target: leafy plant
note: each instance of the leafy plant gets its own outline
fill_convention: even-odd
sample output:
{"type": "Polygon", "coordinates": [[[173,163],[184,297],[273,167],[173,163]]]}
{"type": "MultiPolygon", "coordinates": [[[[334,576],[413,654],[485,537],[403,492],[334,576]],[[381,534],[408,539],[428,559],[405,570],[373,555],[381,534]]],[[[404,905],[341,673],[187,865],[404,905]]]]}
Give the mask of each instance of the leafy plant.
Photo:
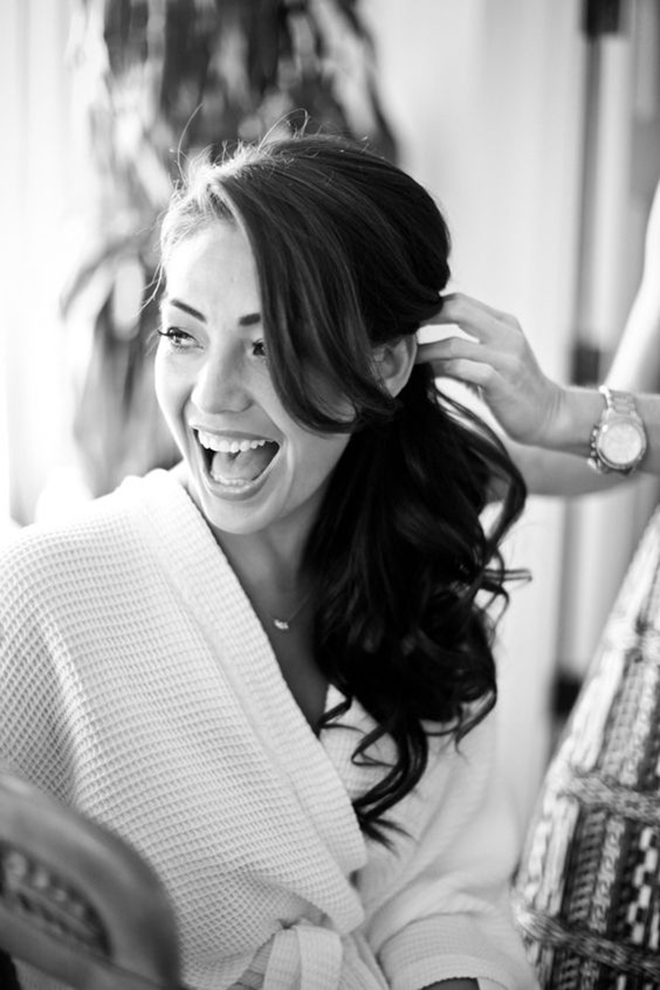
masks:
{"type": "Polygon", "coordinates": [[[156,323],[158,306],[156,236],[158,221],[182,162],[202,148],[215,155],[224,145],[301,125],[365,137],[386,156],[395,157],[394,141],[378,99],[373,43],[355,0],[79,0],[72,22],[71,56],[79,110],[88,128],[94,173],[93,192],[70,277],[62,293],[62,316],[79,351],[73,430],[90,489],[95,496],[111,490],[127,474],[171,464],[177,457],[154,403],[150,343],[156,323]]]}

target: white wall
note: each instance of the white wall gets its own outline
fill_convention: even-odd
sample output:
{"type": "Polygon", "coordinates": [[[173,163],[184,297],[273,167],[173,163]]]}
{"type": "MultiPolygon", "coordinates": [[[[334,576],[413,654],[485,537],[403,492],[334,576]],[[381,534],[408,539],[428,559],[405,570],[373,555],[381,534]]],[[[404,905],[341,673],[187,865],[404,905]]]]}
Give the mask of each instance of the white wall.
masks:
{"type": "MultiPolygon", "coordinates": [[[[403,164],[436,194],[449,220],[454,240],[454,286],[518,316],[547,372],[566,378],[571,344],[579,211],[584,45],[579,29],[580,4],[567,0],[370,0],[366,7],[375,32],[385,104],[400,139],[403,164]]],[[[502,749],[522,824],[527,818],[544,768],[549,738],[548,705],[559,623],[558,598],[561,579],[563,504],[534,498],[510,542],[510,562],[530,567],[533,583],[515,591],[500,642],[502,749]]]]}
{"type": "MultiPolygon", "coordinates": [[[[590,115],[593,145],[585,197],[587,236],[583,255],[576,318],[584,339],[611,357],[615,350],[640,279],[642,264],[644,233],[656,184],[660,176],[660,10],[656,0],[635,0],[623,6],[627,13],[626,28],[620,35],[607,37],[599,43],[600,88],[590,115]]],[[[562,623],[558,654],[564,669],[580,678],[592,656],[638,540],[658,497],[658,479],[638,478],[633,486],[604,495],[592,496],[570,506],[567,515],[565,577],[561,609],[562,623]]],[[[647,381],[624,381],[622,387],[659,388],[647,363],[647,381]]]]}
{"type": "Polygon", "coordinates": [[[0,320],[0,534],[8,530],[10,515],[9,442],[8,429],[9,396],[8,391],[8,340],[14,320],[16,300],[14,295],[12,258],[17,251],[17,241],[22,238],[17,199],[19,183],[19,157],[15,143],[19,134],[19,93],[20,63],[16,42],[20,29],[21,12],[17,2],[7,3],[0,12],[0,92],[4,95],[0,105],[0,134],[4,135],[3,153],[0,157],[0,214],[3,218],[4,236],[0,238],[0,296],[4,301],[5,318],[0,320]]]}
{"type": "MultiPolygon", "coordinates": [[[[0,395],[5,392],[7,443],[4,453],[20,463],[23,473],[22,498],[14,498],[12,509],[20,522],[32,520],[36,498],[51,469],[65,459],[68,443],[67,412],[64,388],[64,343],[57,313],[66,218],[74,204],[80,167],[76,159],[67,74],[64,69],[70,14],[69,0],[2,0],[0,7],[0,70],[3,153],[0,157],[3,229],[0,241],[0,261],[5,359],[0,367],[0,395]]],[[[11,482],[7,466],[0,463],[6,492],[11,482]]]]}

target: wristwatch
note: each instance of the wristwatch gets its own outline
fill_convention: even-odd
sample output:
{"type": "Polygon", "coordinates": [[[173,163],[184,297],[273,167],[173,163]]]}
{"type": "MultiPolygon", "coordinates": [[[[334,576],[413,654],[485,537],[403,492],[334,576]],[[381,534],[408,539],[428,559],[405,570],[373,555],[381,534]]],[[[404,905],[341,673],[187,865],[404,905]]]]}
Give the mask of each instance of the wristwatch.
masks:
{"type": "Polygon", "coordinates": [[[643,421],[638,413],[632,396],[626,392],[613,390],[604,385],[599,388],[605,399],[606,405],[599,420],[595,425],[591,433],[589,463],[592,468],[600,473],[616,472],[627,475],[635,470],[643,458],[647,448],[647,436],[643,421]]]}

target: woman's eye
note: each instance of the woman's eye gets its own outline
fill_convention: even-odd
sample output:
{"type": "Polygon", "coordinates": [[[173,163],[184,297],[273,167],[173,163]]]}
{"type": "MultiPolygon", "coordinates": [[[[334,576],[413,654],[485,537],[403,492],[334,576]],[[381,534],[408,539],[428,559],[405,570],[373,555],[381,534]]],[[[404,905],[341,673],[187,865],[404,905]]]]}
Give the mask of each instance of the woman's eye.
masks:
{"type": "Polygon", "coordinates": [[[257,340],[252,343],[252,352],[255,357],[267,358],[265,343],[263,340],[257,340]]]}
{"type": "Polygon", "coordinates": [[[166,338],[174,347],[182,348],[194,342],[192,336],[185,331],[175,326],[163,326],[158,329],[159,336],[166,338]]]}

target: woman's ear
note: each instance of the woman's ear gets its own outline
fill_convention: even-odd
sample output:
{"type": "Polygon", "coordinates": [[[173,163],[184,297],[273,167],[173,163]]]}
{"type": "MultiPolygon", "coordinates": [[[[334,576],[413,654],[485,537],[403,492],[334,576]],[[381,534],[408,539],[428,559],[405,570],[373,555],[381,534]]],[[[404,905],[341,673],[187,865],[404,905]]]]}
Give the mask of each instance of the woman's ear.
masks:
{"type": "Polygon", "coordinates": [[[398,340],[374,348],[374,356],[377,372],[383,384],[392,396],[397,396],[407,383],[415,363],[417,351],[417,339],[415,334],[401,336],[398,340]]]}

